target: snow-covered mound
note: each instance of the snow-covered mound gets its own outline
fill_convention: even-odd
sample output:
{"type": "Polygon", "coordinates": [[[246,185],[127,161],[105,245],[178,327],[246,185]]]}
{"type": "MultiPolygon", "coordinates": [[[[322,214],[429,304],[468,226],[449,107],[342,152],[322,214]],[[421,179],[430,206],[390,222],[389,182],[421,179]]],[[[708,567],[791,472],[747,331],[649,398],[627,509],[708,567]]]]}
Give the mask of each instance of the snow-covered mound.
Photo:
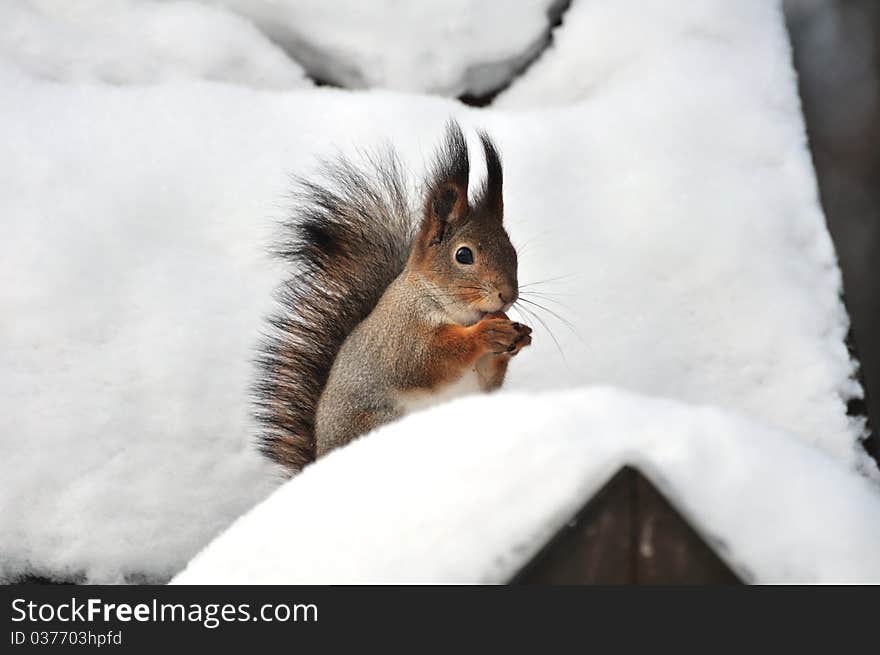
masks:
{"type": "MultiPolygon", "coordinates": [[[[533,305],[534,344],[512,364],[508,387],[525,391],[599,384],[732,410],[768,426],[751,443],[777,429],[825,451],[843,471],[876,470],[857,446],[863,427],[846,416],[846,401],[861,394],[844,343],[848,320],[839,298],[841,279],[818,199],[780,13],[763,0],[732,3],[694,0],[699,22],[650,56],[623,60],[611,51],[589,94],[576,103],[525,111],[473,110],[437,97],[315,89],[279,93],[195,80],[123,87],[49,83],[0,65],[0,135],[5,157],[0,172],[0,372],[0,574],[83,575],[88,581],[168,580],[210,539],[279,484],[277,472],[254,452],[248,398],[255,347],[283,270],[265,255],[276,222],[286,211],[290,173],[308,173],[320,156],[393,142],[417,176],[451,115],[473,136],[477,126],[490,130],[504,154],[506,223],[519,252],[523,298],[549,308],[563,320],[533,305]]],[[[589,24],[608,33],[623,28],[613,0],[589,24]]],[[[652,28],[659,32],[678,29],[683,3],[673,13],[657,13],[652,28]]],[[[598,63],[605,55],[585,40],[581,44],[598,63]]],[[[382,463],[389,470],[406,464],[403,456],[382,463]]],[[[561,47],[545,56],[574,57],[561,47]]],[[[438,427],[454,432],[459,421],[438,427]]]]}
{"type": "Polygon", "coordinates": [[[115,85],[155,83],[167,79],[199,78],[243,84],[258,88],[294,88],[310,85],[301,68],[246,20],[223,10],[185,1],[154,3],[141,0],[95,0],[68,2],[53,0],[18,0],[0,3],[0,66],[11,66],[48,81],[101,82],[115,85]]]}
{"type": "Polygon", "coordinates": [[[880,583],[880,492],[876,485],[843,469],[833,458],[789,435],[715,409],[638,396],[605,387],[540,394],[502,393],[486,398],[469,398],[414,415],[381,429],[307,469],[242,518],[197,556],[174,581],[183,584],[504,583],[625,463],[635,464],[659,486],[743,579],[760,583],[880,583]]]}
{"type": "Polygon", "coordinates": [[[789,89],[794,72],[789,65],[790,48],[779,2],[771,1],[688,0],[671,6],[667,0],[574,1],[565,13],[563,25],[553,32],[553,43],[530,68],[494,101],[494,106],[507,108],[564,104],[582,99],[599,97],[621,86],[631,86],[633,82],[652,81],[651,86],[631,100],[643,104],[643,111],[651,111],[657,103],[698,102],[704,94],[703,84],[709,80],[714,86],[733,85],[745,77],[749,79],[753,93],[738,97],[738,102],[728,109],[733,112],[743,103],[759,97],[785,104],[792,100],[789,89]],[[687,66],[669,67],[670,59],[679,60],[686,50],[687,66]],[[656,88],[664,84],[669,94],[656,94],[656,88]],[[783,65],[789,71],[781,76],[783,65]],[[759,46],[751,50],[749,43],[759,46]],[[775,64],[765,67],[767,60],[775,64]]]}
{"type": "Polygon", "coordinates": [[[441,2],[401,2],[386,0],[201,0],[229,8],[251,19],[316,77],[349,88],[375,87],[456,96],[466,92],[479,95],[502,86],[523,65],[538,53],[549,37],[550,17],[561,4],[561,0],[445,0],[441,2]]]}

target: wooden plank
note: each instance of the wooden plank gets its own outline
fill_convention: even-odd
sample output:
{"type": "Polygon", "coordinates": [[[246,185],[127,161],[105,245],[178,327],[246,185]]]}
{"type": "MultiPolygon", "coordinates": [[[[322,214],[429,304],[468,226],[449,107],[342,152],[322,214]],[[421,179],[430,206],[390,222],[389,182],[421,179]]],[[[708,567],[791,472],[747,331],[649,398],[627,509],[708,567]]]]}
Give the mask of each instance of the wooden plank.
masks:
{"type": "Polygon", "coordinates": [[[635,561],[635,580],[636,584],[655,585],[710,584],[736,584],[740,582],[737,577],[685,520],[649,480],[636,472],[635,511],[637,530],[634,547],[635,561]]]}
{"type": "Polygon", "coordinates": [[[517,584],[624,584],[635,582],[632,561],[633,526],[629,510],[633,502],[634,487],[630,470],[622,468],[542,550],[510,583],[517,584]]]}
{"type": "Polygon", "coordinates": [[[510,582],[514,584],[734,584],[741,582],[648,479],[633,467],[623,467],[583,507],[510,582]]]}

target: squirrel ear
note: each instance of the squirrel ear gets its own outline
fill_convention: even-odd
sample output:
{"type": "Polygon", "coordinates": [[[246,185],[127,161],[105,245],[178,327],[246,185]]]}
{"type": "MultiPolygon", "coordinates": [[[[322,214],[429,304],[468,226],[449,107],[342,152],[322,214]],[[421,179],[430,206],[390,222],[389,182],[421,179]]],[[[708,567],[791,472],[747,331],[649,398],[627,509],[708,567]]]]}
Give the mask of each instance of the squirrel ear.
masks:
{"type": "Polygon", "coordinates": [[[503,175],[501,159],[495,144],[485,132],[481,131],[479,135],[484,151],[487,168],[487,176],[482,188],[478,195],[476,205],[490,215],[497,217],[499,222],[503,222],[503,175]]]}
{"type": "Polygon", "coordinates": [[[469,161],[467,143],[457,122],[451,120],[447,123],[445,139],[436,156],[426,196],[424,216],[420,233],[425,245],[440,243],[449,225],[463,221],[469,213],[468,196],[469,161]]]}

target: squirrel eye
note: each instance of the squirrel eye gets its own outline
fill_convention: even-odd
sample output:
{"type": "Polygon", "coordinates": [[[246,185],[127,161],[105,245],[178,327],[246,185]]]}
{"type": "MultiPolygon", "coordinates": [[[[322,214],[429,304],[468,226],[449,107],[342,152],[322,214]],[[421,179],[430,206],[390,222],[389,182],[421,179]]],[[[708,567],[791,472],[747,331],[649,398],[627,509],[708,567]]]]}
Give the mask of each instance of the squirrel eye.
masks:
{"type": "Polygon", "coordinates": [[[471,249],[467,247],[460,247],[455,254],[455,258],[458,263],[465,265],[470,265],[474,263],[474,258],[473,253],[471,249]]]}

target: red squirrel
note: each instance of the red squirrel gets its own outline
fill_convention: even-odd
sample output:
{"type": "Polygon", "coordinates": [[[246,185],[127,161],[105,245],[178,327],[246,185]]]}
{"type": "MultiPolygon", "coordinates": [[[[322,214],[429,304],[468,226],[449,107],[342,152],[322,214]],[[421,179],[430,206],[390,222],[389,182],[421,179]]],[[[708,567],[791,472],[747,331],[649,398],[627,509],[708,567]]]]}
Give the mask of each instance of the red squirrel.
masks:
{"type": "Polygon", "coordinates": [[[323,182],[300,179],[297,210],[287,224],[288,239],[278,253],[294,264],[297,272],[279,290],[281,311],[270,319],[274,330],[259,356],[260,375],[257,387],[257,417],[263,426],[262,451],[293,475],[313,459],[417,408],[470,392],[495,390],[503,383],[510,359],[531,343],[531,329],[504,314],[518,298],[517,256],[503,225],[502,166],[497,148],[485,132],[479,134],[487,166],[487,177],[471,203],[468,193],[469,159],[466,140],[458,124],[450,121],[428,177],[421,212],[413,211],[400,163],[392,152],[362,169],[343,159],[325,164],[323,182]]]}

